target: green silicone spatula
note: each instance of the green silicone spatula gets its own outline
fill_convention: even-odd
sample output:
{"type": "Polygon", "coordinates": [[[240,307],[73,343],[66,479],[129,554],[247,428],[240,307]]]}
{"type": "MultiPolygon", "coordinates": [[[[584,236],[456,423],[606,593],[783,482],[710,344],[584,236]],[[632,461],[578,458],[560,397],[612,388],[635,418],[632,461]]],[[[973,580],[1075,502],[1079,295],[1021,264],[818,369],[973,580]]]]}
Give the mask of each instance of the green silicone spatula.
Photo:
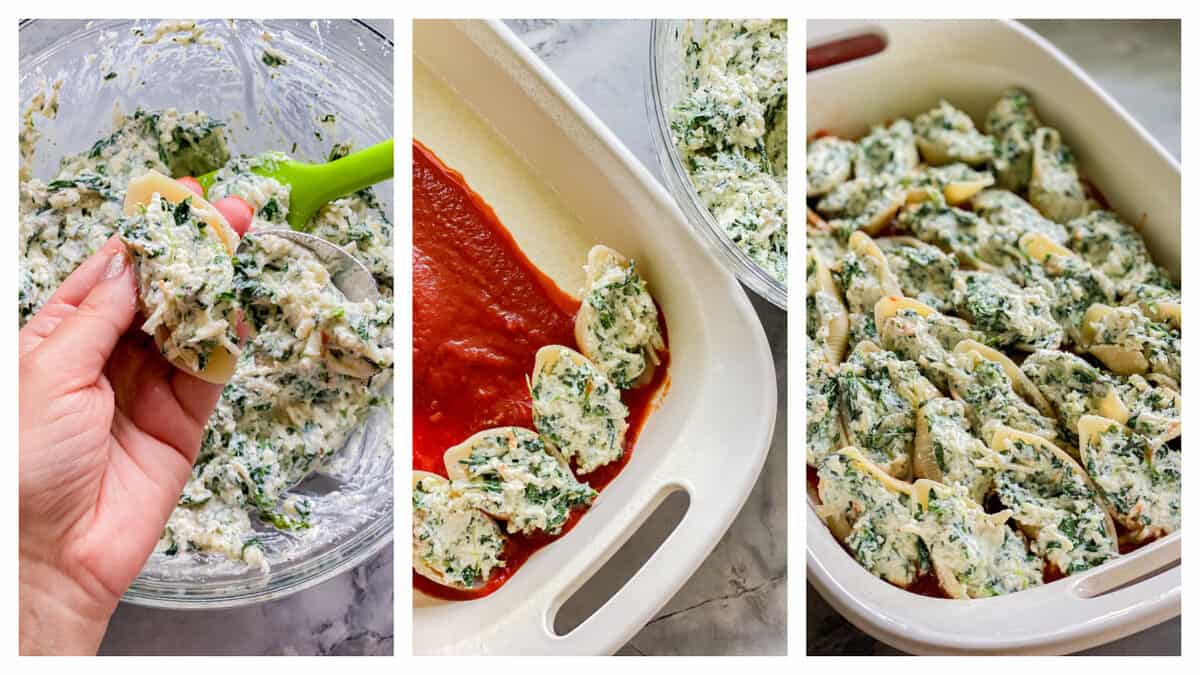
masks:
{"type": "MultiPolygon", "coordinates": [[[[330,162],[319,164],[310,164],[291,160],[266,162],[252,170],[255,174],[270,177],[291,187],[287,222],[295,230],[303,230],[322,206],[331,201],[394,177],[394,139],[390,139],[330,162]]],[[[207,194],[217,172],[214,171],[195,177],[207,194]]]]}

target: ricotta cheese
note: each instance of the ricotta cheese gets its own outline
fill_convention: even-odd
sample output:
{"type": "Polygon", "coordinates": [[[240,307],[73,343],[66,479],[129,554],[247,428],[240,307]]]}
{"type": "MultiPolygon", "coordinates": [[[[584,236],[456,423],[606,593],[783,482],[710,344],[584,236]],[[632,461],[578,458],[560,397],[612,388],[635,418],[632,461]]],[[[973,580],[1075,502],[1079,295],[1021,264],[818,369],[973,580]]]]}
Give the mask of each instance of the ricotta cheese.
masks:
{"type": "Polygon", "coordinates": [[[412,491],[413,511],[413,557],[414,569],[437,583],[461,589],[474,589],[485,583],[495,569],[504,567],[503,553],[507,539],[495,521],[477,509],[470,507],[448,480],[432,474],[415,472],[412,491]]]}
{"type": "Polygon", "coordinates": [[[545,441],[575,465],[579,473],[589,473],[602,466],[618,460],[623,456],[628,410],[622,402],[619,389],[589,360],[567,348],[559,346],[547,346],[538,351],[531,387],[534,426],[545,441]]]}
{"type": "Polygon", "coordinates": [[[1138,540],[1165,535],[1179,529],[1181,521],[1181,451],[1164,444],[1155,446],[1150,440],[1110,419],[1089,416],[1080,420],[1081,454],[1086,469],[1114,519],[1136,533],[1138,540]]]}
{"type": "Polygon", "coordinates": [[[937,107],[916,117],[914,123],[917,145],[923,158],[930,164],[937,166],[954,162],[963,162],[970,165],[982,164],[992,157],[994,144],[993,139],[978,132],[970,116],[955,108],[945,100],[941,100],[937,107]]]}
{"type": "Polygon", "coordinates": [[[898,119],[889,126],[879,125],[873,128],[869,134],[859,141],[854,165],[855,175],[861,178],[876,176],[898,177],[911,171],[918,165],[919,159],[913,125],[909,120],[898,119]]]}
{"type": "Polygon", "coordinates": [[[1025,538],[1005,524],[1010,512],[990,514],[961,491],[923,479],[916,484],[917,507],[913,521],[906,529],[919,535],[927,547],[941,586],[951,597],[961,599],[991,597],[1020,591],[1040,585],[1043,577],[1043,562],[1028,550],[1025,538]]]}
{"type": "Polygon", "coordinates": [[[672,137],[699,197],[733,242],[769,275],[787,284],[787,20],[704,20],[698,32],[690,23],[685,36],[684,77],[688,92],[671,112],[672,137]]]}
{"type": "Polygon", "coordinates": [[[807,434],[806,459],[809,466],[817,466],[822,459],[844,445],[840,419],[837,404],[837,369],[827,360],[825,351],[813,345],[810,337],[806,351],[806,410],[807,434]]]}
{"type": "Polygon", "coordinates": [[[445,466],[456,490],[467,504],[506,522],[508,532],[528,534],[542,532],[552,535],[559,534],[573,510],[588,507],[597,495],[596,491],[576,480],[563,457],[547,446],[535,432],[515,427],[484,430],[446,452],[445,466]]]}
{"type": "Polygon", "coordinates": [[[987,344],[999,347],[1014,347],[1028,351],[1046,348],[1057,348],[1063,340],[1063,331],[1052,314],[1053,303],[1043,288],[1036,286],[1021,288],[1003,276],[994,273],[965,271],[954,273],[952,299],[958,313],[987,335],[987,344]]]}
{"type": "Polygon", "coordinates": [[[581,348],[606,377],[622,389],[632,388],[647,382],[658,359],[657,353],[665,348],[658,321],[658,310],[633,260],[627,260],[610,249],[598,245],[589,252],[586,270],[588,283],[583,293],[581,306],[576,318],[575,335],[581,348]]]}
{"type": "Polygon", "coordinates": [[[971,431],[963,402],[936,396],[922,403],[916,411],[916,428],[913,457],[916,477],[929,479],[953,487],[962,488],[971,499],[982,504],[991,484],[991,471],[988,467],[992,457],[990,449],[971,431]]]}
{"type": "Polygon", "coordinates": [[[911,476],[911,457],[915,426],[915,410],[923,402],[937,395],[937,391],[921,374],[914,362],[904,360],[870,342],[862,342],[840,367],[837,376],[837,391],[842,420],[850,444],[860,448],[869,459],[889,474],[905,480],[911,476]]]}
{"type": "Polygon", "coordinates": [[[913,298],[943,313],[952,307],[950,295],[959,266],[957,258],[944,252],[937,247],[909,237],[892,237],[875,240],[887,259],[889,268],[894,273],[905,296],[913,298]]]}
{"type": "Polygon", "coordinates": [[[195,373],[205,370],[219,348],[234,357],[241,352],[236,329],[237,304],[230,251],[220,236],[210,231],[214,226],[195,213],[192,197],[175,203],[155,192],[147,204],[138,206],[135,213],[120,220],[118,232],[134,263],[142,308],[146,315],[141,329],[152,336],[162,331],[159,347],[166,358],[195,373]]]}
{"type": "Polygon", "coordinates": [[[1067,576],[1100,565],[1117,555],[1116,533],[1111,521],[1098,501],[1098,497],[1079,464],[1051,444],[1033,436],[1000,428],[993,436],[992,447],[1002,458],[995,474],[995,492],[1002,503],[1013,512],[1013,518],[1031,539],[1032,550],[1067,576]]]}
{"type": "Polygon", "coordinates": [[[812,141],[807,145],[806,167],[807,197],[815,197],[825,194],[838,185],[846,181],[851,176],[856,147],[853,142],[831,136],[826,136],[812,141]]]}
{"type": "Polygon", "coordinates": [[[1136,307],[1111,307],[1094,303],[1082,318],[1080,346],[1086,349],[1102,361],[1113,371],[1121,375],[1157,373],[1179,383],[1181,375],[1181,333],[1170,326],[1156,322],[1147,317],[1136,307]]]}
{"type": "Polygon", "coordinates": [[[823,458],[818,467],[820,504],[816,509],[864,568],[889,582],[902,587],[909,585],[928,567],[928,555],[918,537],[906,529],[911,519],[909,486],[884,474],[854,448],[847,448],[823,458]]]}
{"type": "Polygon", "coordinates": [[[1078,422],[1081,417],[1089,414],[1128,418],[1129,410],[1121,395],[1118,382],[1115,377],[1090,364],[1082,358],[1068,352],[1053,350],[1039,350],[1029,355],[1021,365],[1021,370],[1038,388],[1055,411],[1062,436],[1074,445],[1078,439],[1078,422]]]}
{"type": "Polygon", "coordinates": [[[1173,287],[1169,275],[1152,260],[1142,238],[1132,226],[1123,222],[1111,211],[1095,211],[1068,223],[1070,234],[1068,246],[1090,265],[1109,278],[1119,296],[1123,298],[1136,294],[1140,286],[1147,285],[1159,287],[1168,293],[1173,287]]]}

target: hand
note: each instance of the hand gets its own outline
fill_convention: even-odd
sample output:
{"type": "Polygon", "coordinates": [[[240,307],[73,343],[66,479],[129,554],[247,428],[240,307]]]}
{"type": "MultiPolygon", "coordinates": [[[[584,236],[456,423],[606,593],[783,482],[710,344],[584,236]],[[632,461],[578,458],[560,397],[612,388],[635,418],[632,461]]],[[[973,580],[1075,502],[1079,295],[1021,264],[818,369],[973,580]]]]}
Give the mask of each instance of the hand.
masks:
{"type": "Polygon", "coordinates": [[[171,366],[159,353],[151,337],[140,330],[135,276],[123,244],[115,236],[70,276],[19,333],[19,423],[20,445],[19,495],[20,653],[95,653],[113,610],[153,549],[189,475],[200,446],[204,426],[220,395],[221,386],[207,383],[171,366]]]}

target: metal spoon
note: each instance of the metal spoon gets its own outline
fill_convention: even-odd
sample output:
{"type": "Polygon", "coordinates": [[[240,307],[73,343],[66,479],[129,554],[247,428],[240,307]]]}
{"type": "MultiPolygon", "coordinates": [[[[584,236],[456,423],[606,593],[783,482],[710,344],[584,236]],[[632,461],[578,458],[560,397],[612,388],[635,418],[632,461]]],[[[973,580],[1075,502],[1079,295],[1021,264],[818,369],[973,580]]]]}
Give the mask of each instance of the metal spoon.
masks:
{"type": "Polygon", "coordinates": [[[253,230],[247,235],[264,235],[275,236],[286,239],[311,251],[330,272],[332,282],[345,296],[350,302],[375,301],[381,297],[373,275],[362,263],[344,249],[318,236],[283,228],[269,228],[271,229],[253,230]]]}

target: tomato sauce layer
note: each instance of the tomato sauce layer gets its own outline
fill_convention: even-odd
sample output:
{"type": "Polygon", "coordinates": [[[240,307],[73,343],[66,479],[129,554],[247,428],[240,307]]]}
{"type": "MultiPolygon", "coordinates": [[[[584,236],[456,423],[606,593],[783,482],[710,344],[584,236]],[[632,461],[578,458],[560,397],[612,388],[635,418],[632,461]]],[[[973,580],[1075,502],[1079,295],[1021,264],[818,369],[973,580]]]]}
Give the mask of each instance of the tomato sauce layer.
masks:
{"type": "MultiPolygon", "coordinates": [[[[445,476],[443,452],[479,431],[500,426],[519,426],[532,429],[532,406],[527,379],[531,374],[537,349],[554,343],[576,349],[574,319],[580,303],[532,264],[486,201],[469,187],[462,175],[442,163],[430,149],[413,140],[413,468],[445,476]]],[[[599,491],[615,478],[630,458],[636,438],[667,380],[669,353],[665,353],[651,384],[622,394],[630,414],[623,458],[580,477],[599,491]]],[[[470,599],[488,595],[506,582],[534,552],[560,536],[510,534],[502,568],[494,572],[485,587],[468,592],[446,588],[413,572],[414,587],[430,595],[448,599],[470,599]]],[[[568,532],[583,513],[576,510],[562,530],[568,532]]],[[[660,326],[666,339],[666,327],[660,312],[660,326]]]]}

